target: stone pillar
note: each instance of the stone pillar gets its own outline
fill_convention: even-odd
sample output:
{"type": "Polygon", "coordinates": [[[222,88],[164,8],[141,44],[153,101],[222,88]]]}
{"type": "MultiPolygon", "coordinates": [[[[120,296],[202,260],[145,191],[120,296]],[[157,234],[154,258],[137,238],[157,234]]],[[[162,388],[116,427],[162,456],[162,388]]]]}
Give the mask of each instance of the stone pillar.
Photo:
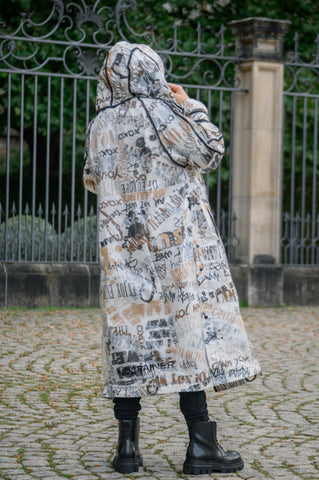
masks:
{"type": "Polygon", "coordinates": [[[247,90],[247,93],[239,92],[235,94],[234,115],[232,208],[237,217],[237,234],[240,240],[237,259],[239,263],[250,265],[265,263],[275,264],[279,262],[281,209],[281,171],[283,91],[283,38],[291,22],[261,18],[248,18],[243,20],[230,22],[231,27],[236,39],[236,54],[240,59],[240,67],[238,73],[240,80],[240,88],[247,90]]]}

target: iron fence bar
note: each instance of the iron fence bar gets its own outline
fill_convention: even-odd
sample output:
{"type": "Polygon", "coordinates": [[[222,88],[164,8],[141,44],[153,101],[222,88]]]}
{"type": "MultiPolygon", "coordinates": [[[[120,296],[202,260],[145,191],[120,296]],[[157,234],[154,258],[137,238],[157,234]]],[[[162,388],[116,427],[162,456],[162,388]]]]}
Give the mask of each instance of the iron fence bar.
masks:
{"type": "MultiPolygon", "coordinates": [[[[84,189],[84,209],[83,213],[84,219],[84,247],[83,245],[84,252],[83,257],[83,261],[86,262],[87,239],[87,221],[88,199],[88,193],[87,189],[84,189]]],[[[87,127],[89,123],[89,118],[90,96],[90,83],[88,79],[86,82],[86,108],[85,112],[86,126],[87,127]]]]}
{"type": "Polygon", "coordinates": [[[64,78],[61,78],[60,89],[60,120],[59,143],[59,166],[58,189],[58,242],[57,249],[58,261],[61,261],[61,236],[62,214],[62,197],[63,165],[63,139],[64,117],[64,78]]]}
{"type": "MultiPolygon", "coordinates": [[[[207,107],[210,118],[211,116],[212,107],[211,96],[211,92],[207,92],[208,96],[207,107]]],[[[206,190],[209,201],[210,203],[210,197],[209,180],[209,174],[207,174],[206,177],[206,190]]],[[[214,122],[214,119],[211,118],[211,121],[214,122]]],[[[198,89],[197,91],[199,91],[198,89]]]]}
{"type": "MultiPolygon", "coordinates": [[[[216,207],[217,225],[218,229],[220,228],[220,224],[221,204],[221,164],[220,164],[217,171],[217,198],[216,207]]],[[[222,133],[222,121],[223,117],[222,102],[222,93],[220,90],[219,94],[219,98],[218,125],[219,129],[222,133]]]]}
{"type": "Polygon", "coordinates": [[[309,63],[299,62],[285,61],[285,66],[292,67],[313,68],[311,69],[314,69],[319,68],[319,64],[317,60],[313,61],[315,62],[309,63]]]}
{"type": "MultiPolygon", "coordinates": [[[[293,112],[292,116],[293,120],[292,121],[292,142],[291,165],[291,179],[290,200],[290,215],[292,219],[294,215],[295,183],[295,153],[296,131],[296,97],[293,97],[293,112]]],[[[294,263],[293,260],[294,253],[293,252],[293,248],[290,248],[290,263],[294,263]]],[[[293,237],[293,224],[291,221],[290,230],[290,239],[294,238],[293,237]]]]}
{"type": "Polygon", "coordinates": [[[31,216],[32,214],[31,223],[31,260],[34,261],[34,250],[35,244],[34,246],[35,238],[35,220],[36,198],[36,179],[37,171],[36,173],[37,151],[37,114],[38,92],[38,78],[39,77],[35,76],[34,81],[34,105],[33,128],[33,157],[32,180],[32,195],[31,216]]]}
{"type": "Polygon", "coordinates": [[[6,196],[5,219],[5,227],[4,250],[4,256],[5,262],[8,258],[8,229],[9,207],[9,203],[10,181],[10,159],[11,137],[10,133],[11,129],[11,99],[12,81],[11,72],[8,76],[8,96],[7,119],[7,128],[6,151],[6,196]]]}
{"type": "Polygon", "coordinates": [[[312,98],[317,99],[319,98],[319,94],[311,93],[292,92],[291,92],[284,92],[284,95],[287,96],[293,97],[306,98],[312,98]]]}
{"type": "MultiPolygon", "coordinates": [[[[100,261],[99,260],[99,242],[98,237],[96,234],[95,241],[95,252],[96,262],[100,261]]],[[[98,202],[98,198],[96,198],[96,209],[97,225],[99,225],[99,213],[98,202]]],[[[92,224],[92,215],[91,217],[91,226],[92,224]]],[[[93,211],[93,206],[92,209],[93,211]]],[[[93,226],[92,227],[93,229],[93,226]]]]}
{"type": "MultiPolygon", "coordinates": [[[[311,263],[314,264],[315,262],[315,249],[316,227],[316,222],[315,224],[316,214],[317,190],[316,191],[317,185],[317,162],[318,140],[318,97],[315,101],[314,129],[314,136],[313,159],[313,170],[312,193],[313,191],[312,200],[312,232],[311,237],[312,241],[311,256],[311,263]]],[[[318,44],[319,47],[319,41],[318,44]]]]}
{"type": "Polygon", "coordinates": [[[49,182],[50,176],[50,146],[51,140],[50,136],[51,130],[50,131],[51,117],[51,77],[48,77],[48,86],[47,93],[48,91],[47,110],[47,124],[46,129],[47,127],[46,134],[47,132],[46,139],[46,170],[45,193],[45,224],[44,228],[45,250],[44,257],[45,255],[45,261],[49,260],[48,259],[48,230],[49,208],[49,193],[50,186],[49,182]]]}
{"type": "Polygon", "coordinates": [[[21,94],[20,99],[21,97],[20,120],[20,148],[19,163],[20,161],[19,168],[19,195],[18,218],[18,261],[22,260],[21,259],[21,220],[22,212],[23,190],[23,153],[24,147],[23,149],[24,139],[24,107],[25,85],[25,77],[23,74],[21,77],[21,94]]]}
{"type": "Polygon", "coordinates": [[[101,49],[105,48],[105,44],[93,44],[82,42],[52,39],[47,39],[39,37],[30,36],[24,37],[7,34],[6,35],[0,34],[0,39],[16,41],[22,41],[30,43],[46,44],[51,45],[53,43],[57,45],[65,46],[70,47],[68,46],[75,47],[87,47],[97,49],[101,49]]]}
{"type": "Polygon", "coordinates": [[[69,78],[73,79],[75,78],[86,79],[96,81],[98,78],[98,76],[88,75],[80,75],[75,73],[69,74],[63,74],[55,72],[54,73],[50,72],[44,72],[28,70],[20,69],[22,68],[11,70],[13,69],[0,68],[0,73],[6,73],[23,74],[28,75],[45,77],[64,78],[69,78]]]}
{"type": "Polygon", "coordinates": [[[306,158],[307,148],[307,112],[308,114],[307,108],[308,104],[307,102],[307,98],[304,98],[303,105],[303,128],[302,165],[302,181],[301,204],[301,237],[302,241],[301,250],[301,263],[304,264],[304,248],[305,226],[305,215],[306,183],[306,166],[307,162],[306,158]]]}
{"type": "MultiPolygon", "coordinates": [[[[52,203],[51,212],[51,232],[53,232],[56,230],[54,229],[55,223],[55,219],[56,213],[55,202],[52,203]]],[[[50,241],[51,252],[50,256],[50,260],[53,261],[54,257],[54,249],[55,251],[54,239],[51,238],[50,241]]]]}
{"type": "MultiPolygon", "coordinates": [[[[232,252],[232,216],[233,218],[232,211],[232,174],[233,156],[233,152],[232,141],[230,141],[229,152],[229,174],[228,197],[228,240],[227,238],[228,244],[228,254],[229,258],[235,260],[235,252],[236,251],[232,252]]],[[[230,119],[230,138],[233,139],[233,115],[231,112],[230,119]]],[[[233,112],[234,102],[234,92],[231,92],[231,107],[230,111],[233,112]]],[[[235,237],[235,231],[236,227],[235,218],[234,219],[234,239],[235,237]]]]}
{"type": "MultiPolygon", "coordinates": [[[[280,212],[282,221],[280,223],[279,227],[280,243],[280,247],[279,260],[281,263],[285,263],[285,254],[286,250],[282,249],[283,241],[283,223],[285,220],[285,215],[283,211],[284,209],[283,201],[284,191],[284,145],[285,131],[285,119],[286,115],[285,102],[285,98],[283,94],[282,103],[282,132],[281,139],[282,143],[281,158],[281,184],[280,188],[281,193],[280,198],[280,212]],[[284,255],[284,261],[282,260],[284,255]]],[[[286,223],[285,226],[286,228],[286,223]]]]}
{"type": "MultiPolygon", "coordinates": [[[[104,51],[110,50],[108,49],[114,44],[110,43],[106,45],[103,43],[89,43],[78,41],[67,40],[47,39],[39,37],[35,37],[31,36],[26,37],[16,36],[8,34],[4,35],[0,33],[0,39],[16,41],[21,41],[31,43],[43,44],[47,44],[52,45],[52,43],[63,46],[70,47],[86,47],[92,49],[104,51]]],[[[156,46],[155,49],[159,55],[163,55],[193,57],[203,59],[212,59],[225,60],[225,61],[229,60],[238,61],[238,57],[234,56],[229,56],[212,54],[204,53],[206,52],[201,53],[197,50],[190,52],[183,50],[178,51],[161,49],[156,46]]],[[[298,66],[299,64],[292,63],[293,66],[298,66]]],[[[56,59],[61,60],[58,56],[56,59]]]]}
{"type": "MultiPolygon", "coordinates": [[[[212,91],[232,92],[241,92],[246,93],[249,91],[246,89],[244,89],[236,87],[229,87],[225,86],[221,87],[212,85],[196,85],[196,89],[202,90],[201,89],[212,91]]],[[[182,82],[181,83],[184,88],[194,88],[194,85],[189,84],[182,82]]]]}
{"type": "MultiPolygon", "coordinates": [[[[34,72],[29,70],[17,69],[13,72],[12,69],[8,69],[0,68],[0,73],[9,73],[31,75],[42,76],[46,77],[80,79],[96,81],[98,80],[98,75],[94,76],[90,75],[68,74],[64,74],[47,72],[34,72]]],[[[237,88],[239,87],[219,86],[212,85],[206,84],[208,85],[196,85],[196,89],[203,90],[219,91],[228,92],[242,92],[247,93],[248,91],[247,89],[237,88]]],[[[183,82],[183,79],[181,79],[180,83],[185,89],[190,88],[194,88],[194,84],[187,84],[183,82]]]]}
{"type": "Polygon", "coordinates": [[[75,78],[73,82],[73,115],[72,138],[72,163],[71,186],[71,262],[73,258],[73,253],[74,231],[74,223],[75,201],[74,197],[75,191],[75,176],[76,144],[76,118],[77,96],[77,79],[75,78]]]}

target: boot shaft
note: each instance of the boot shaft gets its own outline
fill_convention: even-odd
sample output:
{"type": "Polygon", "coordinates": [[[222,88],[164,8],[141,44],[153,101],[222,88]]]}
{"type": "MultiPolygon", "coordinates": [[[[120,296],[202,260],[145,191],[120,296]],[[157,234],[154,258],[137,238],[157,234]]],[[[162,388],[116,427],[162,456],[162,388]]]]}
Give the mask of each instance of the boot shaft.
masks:
{"type": "Polygon", "coordinates": [[[189,425],[189,430],[190,440],[187,452],[187,456],[200,459],[204,459],[213,457],[216,458],[223,456],[223,451],[222,447],[218,444],[216,436],[216,431],[217,427],[216,422],[210,421],[205,422],[194,422],[189,425]]]}
{"type": "Polygon", "coordinates": [[[143,460],[140,454],[138,445],[139,437],[139,420],[138,418],[134,420],[118,420],[118,445],[116,454],[113,460],[113,465],[116,471],[122,473],[126,473],[137,472],[139,467],[143,465],[143,460]]]}
{"type": "Polygon", "coordinates": [[[183,473],[191,475],[209,474],[215,472],[228,473],[243,469],[244,463],[239,453],[235,451],[225,451],[219,444],[216,437],[216,422],[210,421],[206,422],[193,422],[189,426],[190,440],[185,461],[183,465],[183,473]]]}
{"type": "Polygon", "coordinates": [[[138,448],[139,426],[139,419],[134,420],[118,420],[118,455],[122,458],[131,458],[137,455],[138,448]]]}

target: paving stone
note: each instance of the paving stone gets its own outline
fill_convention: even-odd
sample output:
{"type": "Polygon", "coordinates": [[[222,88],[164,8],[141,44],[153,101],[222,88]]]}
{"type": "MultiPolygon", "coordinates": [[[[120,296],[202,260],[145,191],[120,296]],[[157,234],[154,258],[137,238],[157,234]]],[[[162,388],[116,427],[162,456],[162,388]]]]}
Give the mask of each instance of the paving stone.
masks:
{"type": "MultiPolygon", "coordinates": [[[[0,313],[0,326],[2,334],[0,340],[1,409],[0,426],[0,478],[11,480],[57,480],[70,475],[78,480],[102,479],[113,480],[126,478],[156,480],[193,479],[193,476],[183,475],[182,468],[188,441],[186,426],[179,408],[178,394],[142,399],[140,444],[145,463],[138,473],[123,475],[113,471],[112,462],[117,440],[117,423],[113,416],[112,401],[100,399],[101,377],[100,310],[71,310],[33,311],[2,309],[0,313]]],[[[225,449],[238,449],[244,458],[245,469],[237,473],[201,475],[200,479],[283,480],[310,480],[319,478],[318,452],[319,448],[319,400],[318,396],[319,354],[317,343],[319,336],[319,307],[289,307],[274,309],[242,309],[248,333],[263,369],[263,376],[251,384],[221,393],[207,392],[207,401],[211,416],[218,424],[218,438],[225,449]]]]}

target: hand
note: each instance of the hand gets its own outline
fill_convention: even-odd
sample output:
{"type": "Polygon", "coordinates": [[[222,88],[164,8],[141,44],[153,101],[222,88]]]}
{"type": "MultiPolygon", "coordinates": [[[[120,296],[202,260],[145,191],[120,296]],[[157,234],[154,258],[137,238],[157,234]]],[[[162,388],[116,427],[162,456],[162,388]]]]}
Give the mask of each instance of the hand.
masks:
{"type": "Polygon", "coordinates": [[[189,98],[182,86],[170,83],[168,83],[168,85],[172,92],[174,96],[177,103],[180,104],[182,103],[189,98]]]}

